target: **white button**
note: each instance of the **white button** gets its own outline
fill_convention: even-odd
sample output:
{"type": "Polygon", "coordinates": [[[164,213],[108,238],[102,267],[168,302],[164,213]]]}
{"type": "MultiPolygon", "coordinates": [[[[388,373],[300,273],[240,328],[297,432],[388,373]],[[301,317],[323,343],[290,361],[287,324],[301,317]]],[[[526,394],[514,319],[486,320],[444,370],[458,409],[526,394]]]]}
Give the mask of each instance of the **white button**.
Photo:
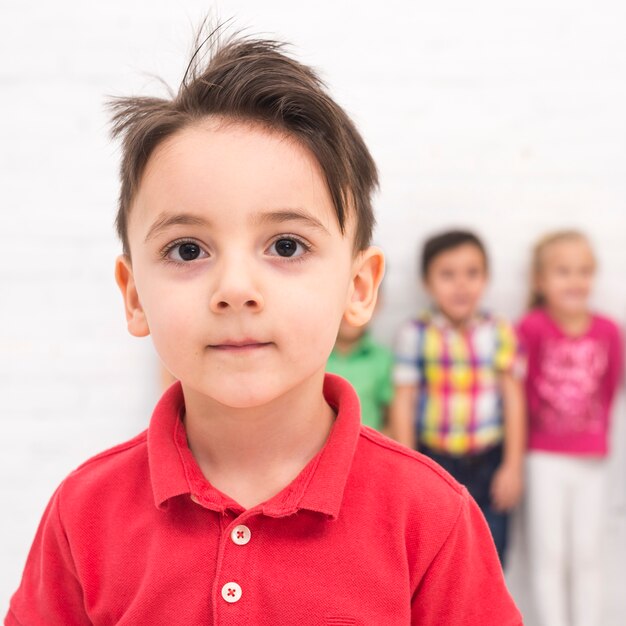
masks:
{"type": "Polygon", "coordinates": [[[230,603],[235,603],[241,598],[242,594],[242,589],[236,582],[230,582],[225,584],[222,588],[222,595],[223,599],[230,603]]]}
{"type": "Polygon", "coordinates": [[[231,538],[234,543],[238,545],[246,545],[250,541],[251,537],[251,531],[247,526],[243,525],[239,525],[232,529],[231,538]]]}

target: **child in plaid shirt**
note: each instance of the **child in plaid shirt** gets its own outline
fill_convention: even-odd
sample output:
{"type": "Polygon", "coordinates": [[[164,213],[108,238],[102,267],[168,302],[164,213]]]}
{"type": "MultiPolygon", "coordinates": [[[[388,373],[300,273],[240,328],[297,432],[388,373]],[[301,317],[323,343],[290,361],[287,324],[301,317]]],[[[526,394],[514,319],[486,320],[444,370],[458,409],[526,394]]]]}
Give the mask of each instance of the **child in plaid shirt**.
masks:
{"type": "Polygon", "coordinates": [[[424,284],[433,301],[434,307],[402,325],[397,337],[394,376],[396,392],[390,415],[392,433],[400,442],[433,458],[469,490],[486,517],[502,564],[506,550],[508,511],[516,505],[522,493],[522,466],[525,443],[525,421],[522,386],[514,374],[517,352],[517,345],[513,328],[506,322],[480,310],[480,303],[488,278],[488,262],[484,244],[472,232],[452,231],[430,238],[423,248],[421,268],[424,284]]]}

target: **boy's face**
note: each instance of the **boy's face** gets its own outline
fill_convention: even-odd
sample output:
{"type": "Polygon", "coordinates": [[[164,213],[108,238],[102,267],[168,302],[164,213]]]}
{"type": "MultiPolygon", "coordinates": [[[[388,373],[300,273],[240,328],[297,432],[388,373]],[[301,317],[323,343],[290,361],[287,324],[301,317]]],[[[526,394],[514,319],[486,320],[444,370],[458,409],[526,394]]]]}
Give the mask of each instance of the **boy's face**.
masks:
{"type": "Polygon", "coordinates": [[[208,119],[169,138],[150,157],[130,213],[128,232],[132,262],[120,256],[115,273],[125,299],[129,331],[138,336],[150,334],[165,366],[188,389],[228,406],[244,408],[264,405],[322,373],[344,313],[358,324],[369,320],[382,270],[382,254],[375,248],[353,255],[354,224],[348,221],[345,235],[340,231],[331,199],[317,162],[307,150],[288,137],[254,125],[208,119]]]}
{"type": "Polygon", "coordinates": [[[427,290],[437,306],[448,319],[455,324],[462,324],[470,320],[477,311],[487,283],[487,273],[484,256],[479,248],[472,244],[464,244],[438,254],[431,262],[427,272],[425,283],[427,290]]]}

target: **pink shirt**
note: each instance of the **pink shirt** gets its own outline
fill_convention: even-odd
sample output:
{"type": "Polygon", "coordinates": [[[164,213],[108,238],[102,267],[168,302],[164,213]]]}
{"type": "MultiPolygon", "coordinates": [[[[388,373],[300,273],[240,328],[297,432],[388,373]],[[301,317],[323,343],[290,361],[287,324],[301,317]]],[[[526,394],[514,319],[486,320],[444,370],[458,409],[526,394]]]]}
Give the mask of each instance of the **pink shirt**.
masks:
{"type": "Polygon", "coordinates": [[[543,309],[535,309],[522,319],[519,325],[520,340],[527,359],[526,386],[529,420],[528,449],[580,455],[606,455],[608,451],[608,436],[611,405],[621,378],[623,355],[620,331],[613,321],[598,315],[592,315],[591,322],[586,332],[578,336],[568,336],[543,309]]]}

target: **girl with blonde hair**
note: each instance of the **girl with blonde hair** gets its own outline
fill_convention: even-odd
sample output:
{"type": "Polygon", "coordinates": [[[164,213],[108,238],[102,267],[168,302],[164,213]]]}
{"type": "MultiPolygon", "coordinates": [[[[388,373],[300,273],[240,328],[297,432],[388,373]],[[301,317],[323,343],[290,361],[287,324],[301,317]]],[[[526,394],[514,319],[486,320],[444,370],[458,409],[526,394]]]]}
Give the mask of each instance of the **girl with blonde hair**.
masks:
{"type": "Polygon", "coordinates": [[[532,582],[538,615],[543,626],[594,626],[602,623],[601,581],[602,547],[606,484],[609,425],[612,403],[621,378],[623,356],[621,333],[614,322],[590,309],[589,301],[596,268],[596,260],[589,241],[583,233],[571,230],[554,232],[541,239],[534,249],[530,309],[519,325],[520,338],[526,357],[526,393],[529,418],[527,468],[527,514],[532,582]]]}

